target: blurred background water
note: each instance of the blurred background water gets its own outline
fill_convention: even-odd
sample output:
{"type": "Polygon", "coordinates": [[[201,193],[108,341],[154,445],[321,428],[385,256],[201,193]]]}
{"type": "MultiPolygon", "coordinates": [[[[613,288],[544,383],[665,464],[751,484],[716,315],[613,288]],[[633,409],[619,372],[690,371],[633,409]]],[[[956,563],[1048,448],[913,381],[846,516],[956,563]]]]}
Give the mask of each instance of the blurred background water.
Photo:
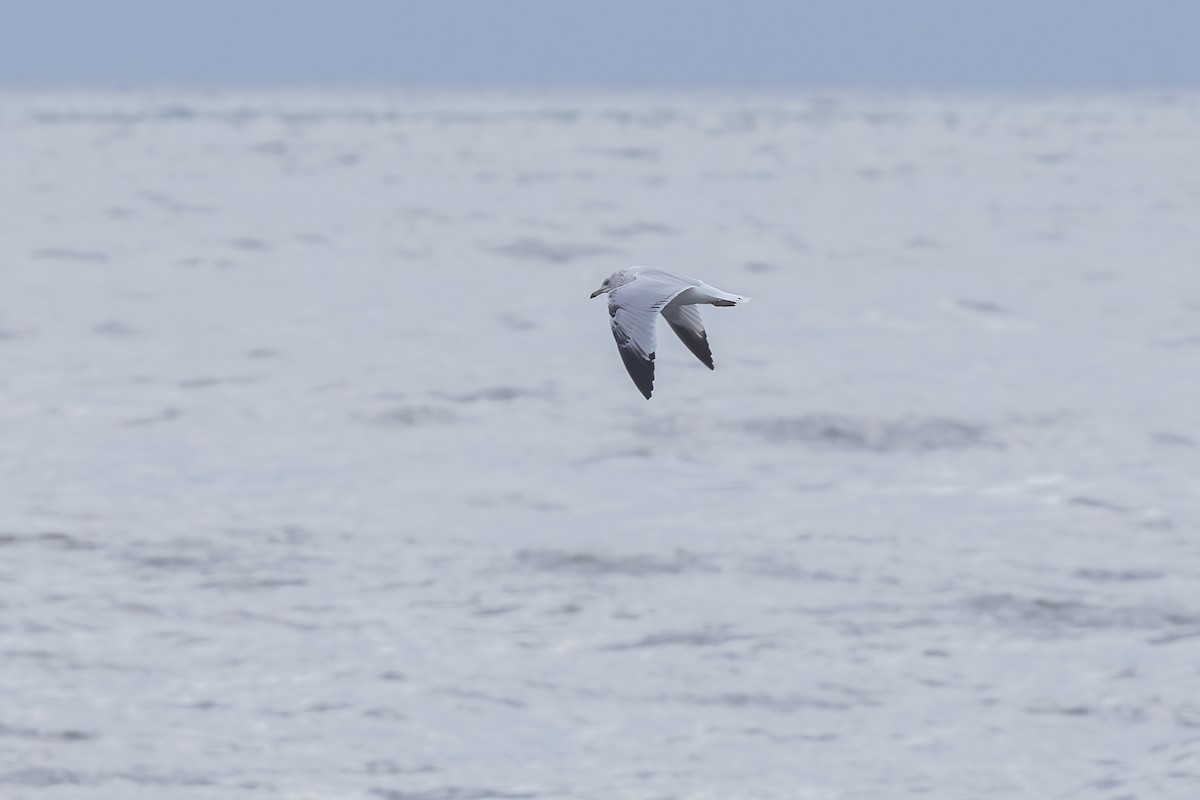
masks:
{"type": "Polygon", "coordinates": [[[613,798],[1196,797],[1200,790],[1200,278],[1200,96],[1189,94],[98,92],[8,92],[0,100],[0,790],[4,798],[613,798]],[[654,400],[644,401],[626,375],[593,290],[611,271],[637,262],[683,271],[755,302],[735,310],[704,308],[717,369],[710,373],[664,330],[654,400]]]}

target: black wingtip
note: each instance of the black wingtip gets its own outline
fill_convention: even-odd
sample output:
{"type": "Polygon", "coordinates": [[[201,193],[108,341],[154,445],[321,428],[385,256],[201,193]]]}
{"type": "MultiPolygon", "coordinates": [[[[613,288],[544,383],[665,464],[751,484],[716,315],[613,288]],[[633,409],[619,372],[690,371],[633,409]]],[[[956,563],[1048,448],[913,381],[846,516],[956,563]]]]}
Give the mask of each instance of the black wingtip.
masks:
{"type": "Polygon", "coordinates": [[[707,338],[707,333],[702,330],[697,332],[676,323],[668,319],[668,323],[679,338],[698,359],[711,370],[715,368],[712,353],[707,338]]]}
{"type": "Polygon", "coordinates": [[[627,346],[619,346],[619,352],[630,376],[638,389],[646,399],[650,399],[653,390],[654,370],[654,363],[655,353],[650,353],[645,359],[627,346]]]}

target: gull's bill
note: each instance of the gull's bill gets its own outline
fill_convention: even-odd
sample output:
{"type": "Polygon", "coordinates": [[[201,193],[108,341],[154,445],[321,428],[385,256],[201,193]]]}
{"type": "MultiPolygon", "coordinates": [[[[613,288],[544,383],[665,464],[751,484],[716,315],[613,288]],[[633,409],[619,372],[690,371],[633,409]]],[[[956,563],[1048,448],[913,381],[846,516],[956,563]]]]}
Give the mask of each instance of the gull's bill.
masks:
{"type": "Polygon", "coordinates": [[[609,295],[608,306],[613,334],[623,361],[637,387],[648,400],[653,390],[657,319],[660,313],[680,339],[697,358],[710,369],[714,369],[713,357],[697,305],[732,306],[747,302],[750,298],[724,292],[686,275],[650,267],[633,267],[612,273],[590,297],[594,298],[605,293],[609,295]]]}

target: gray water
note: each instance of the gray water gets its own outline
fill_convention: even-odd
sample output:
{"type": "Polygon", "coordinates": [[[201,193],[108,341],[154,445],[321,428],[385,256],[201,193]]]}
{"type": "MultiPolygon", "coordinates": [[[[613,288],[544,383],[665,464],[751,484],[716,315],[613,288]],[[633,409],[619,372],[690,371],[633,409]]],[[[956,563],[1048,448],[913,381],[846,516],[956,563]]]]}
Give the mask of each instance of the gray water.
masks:
{"type": "Polygon", "coordinates": [[[0,108],[0,798],[456,800],[499,798],[1197,798],[1200,784],[1200,97],[1193,95],[495,95],[61,93],[4,95],[0,108]],[[645,402],[625,373],[594,290],[612,270],[638,262],[684,271],[754,302],[703,310],[718,369],[709,373],[663,328],[654,399],[645,402]]]}

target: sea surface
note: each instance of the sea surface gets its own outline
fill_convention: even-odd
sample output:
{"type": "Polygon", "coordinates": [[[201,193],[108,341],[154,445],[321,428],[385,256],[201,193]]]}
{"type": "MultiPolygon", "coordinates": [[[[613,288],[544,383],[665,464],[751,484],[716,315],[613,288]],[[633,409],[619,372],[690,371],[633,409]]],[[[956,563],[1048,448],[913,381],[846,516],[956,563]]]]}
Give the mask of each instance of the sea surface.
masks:
{"type": "Polygon", "coordinates": [[[1200,798],[1200,94],[226,93],[10,93],[0,96],[0,798],[7,800],[407,800],[1180,799],[1200,798]],[[647,403],[626,375],[595,289],[610,272],[635,263],[683,271],[754,302],[703,311],[717,367],[710,373],[662,325],[655,396],[647,403]]]}

